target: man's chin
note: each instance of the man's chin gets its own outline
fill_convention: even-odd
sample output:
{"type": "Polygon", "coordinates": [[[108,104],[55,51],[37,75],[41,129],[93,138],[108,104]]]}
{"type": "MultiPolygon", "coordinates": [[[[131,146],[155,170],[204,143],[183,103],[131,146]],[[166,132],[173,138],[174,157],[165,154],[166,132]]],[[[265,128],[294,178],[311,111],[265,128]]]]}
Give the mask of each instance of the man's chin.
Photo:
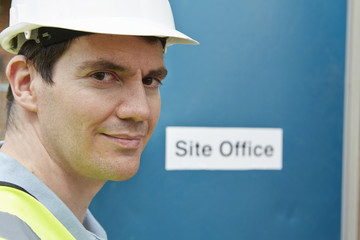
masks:
{"type": "Polygon", "coordinates": [[[130,179],[136,175],[137,171],[137,170],[131,173],[129,172],[124,174],[124,173],[119,174],[115,175],[114,175],[107,180],[112,181],[125,181],[130,179]]]}
{"type": "Polygon", "coordinates": [[[124,165],[117,168],[110,169],[111,173],[108,180],[115,181],[125,181],[135,176],[139,169],[139,166],[140,160],[134,160],[133,162],[129,163],[124,163],[124,165]]]}

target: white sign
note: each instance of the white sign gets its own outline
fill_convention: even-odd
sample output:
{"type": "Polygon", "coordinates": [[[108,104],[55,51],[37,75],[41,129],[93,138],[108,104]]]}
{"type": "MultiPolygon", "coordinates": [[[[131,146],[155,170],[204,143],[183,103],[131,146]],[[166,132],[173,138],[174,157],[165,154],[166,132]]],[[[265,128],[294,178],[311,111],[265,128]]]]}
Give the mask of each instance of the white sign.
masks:
{"type": "Polygon", "coordinates": [[[198,127],[166,127],[166,170],[251,170],[255,169],[270,170],[282,170],[282,129],[276,128],[220,128],[198,127]]]}

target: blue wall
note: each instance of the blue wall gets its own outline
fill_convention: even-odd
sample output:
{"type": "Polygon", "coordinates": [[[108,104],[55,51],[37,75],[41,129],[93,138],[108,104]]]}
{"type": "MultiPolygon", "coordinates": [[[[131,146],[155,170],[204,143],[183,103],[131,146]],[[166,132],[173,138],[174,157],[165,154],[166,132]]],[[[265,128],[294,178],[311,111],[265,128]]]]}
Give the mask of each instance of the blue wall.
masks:
{"type": "Polygon", "coordinates": [[[177,28],[199,41],[200,46],[174,46],[169,48],[165,58],[169,74],[161,90],[163,102],[161,118],[154,134],[143,155],[140,170],[133,179],[121,183],[109,182],[94,200],[90,208],[108,232],[109,239],[150,240],[155,239],[190,240],[194,239],[289,240],[340,240],[342,143],[346,6],[346,0],[192,0],[171,0],[177,28]],[[283,171],[165,171],[165,126],[263,127],[284,128],[283,171]]]}

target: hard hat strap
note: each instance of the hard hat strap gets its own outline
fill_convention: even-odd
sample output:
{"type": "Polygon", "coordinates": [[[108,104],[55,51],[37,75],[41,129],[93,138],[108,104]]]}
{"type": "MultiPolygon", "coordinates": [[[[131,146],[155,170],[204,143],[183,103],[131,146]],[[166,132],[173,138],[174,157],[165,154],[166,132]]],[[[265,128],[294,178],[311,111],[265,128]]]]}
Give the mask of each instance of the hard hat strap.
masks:
{"type": "Polygon", "coordinates": [[[41,28],[30,30],[23,33],[18,34],[12,41],[12,49],[17,53],[21,47],[25,42],[29,40],[33,40],[37,43],[44,47],[52,45],[72,39],[85,35],[91,34],[93,33],[88,32],[76,31],[67,29],[57,28],[45,27],[41,27],[41,28]]]}
{"type": "Polygon", "coordinates": [[[88,32],[77,31],[59,28],[42,27],[38,29],[38,38],[40,42],[41,45],[45,47],[71,39],[85,35],[92,34],[88,32]]]}

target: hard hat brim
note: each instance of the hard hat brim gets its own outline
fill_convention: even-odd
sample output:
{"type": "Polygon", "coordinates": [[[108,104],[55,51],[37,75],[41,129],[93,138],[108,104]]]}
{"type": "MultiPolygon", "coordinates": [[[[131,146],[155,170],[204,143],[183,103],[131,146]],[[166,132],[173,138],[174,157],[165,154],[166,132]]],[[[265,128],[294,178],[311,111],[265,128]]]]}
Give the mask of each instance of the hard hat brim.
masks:
{"type": "Polygon", "coordinates": [[[0,33],[0,45],[7,51],[16,54],[11,45],[11,40],[19,34],[24,32],[42,27],[50,27],[67,29],[72,30],[103,34],[125,35],[134,36],[152,36],[164,38],[167,38],[166,47],[175,44],[188,44],[195,45],[200,44],[186,35],[176,30],[161,24],[147,20],[116,17],[117,18],[85,19],[77,20],[76,23],[72,22],[55,22],[49,23],[45,26],[43,24],[37,23],[20,22],[5,29],[0,33]],[[92,25],[88,22],[94,23],[92,25]]]}

